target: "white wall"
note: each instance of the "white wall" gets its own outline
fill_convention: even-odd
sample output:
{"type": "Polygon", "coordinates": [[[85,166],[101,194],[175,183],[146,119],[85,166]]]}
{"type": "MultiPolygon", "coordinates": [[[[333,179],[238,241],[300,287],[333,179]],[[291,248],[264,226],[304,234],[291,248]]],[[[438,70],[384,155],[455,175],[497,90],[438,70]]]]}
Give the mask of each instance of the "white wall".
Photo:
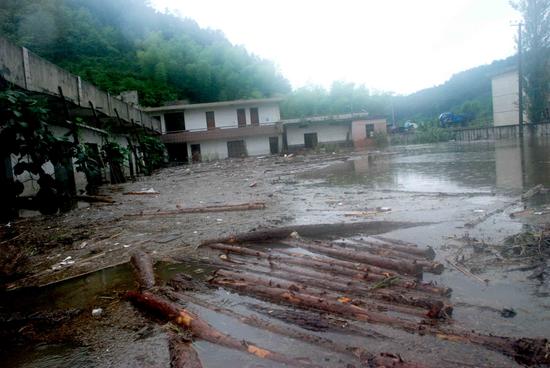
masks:
{"type": "Polygon", "coordinates": [[[245,142],[246,146],[248,155],[251,156],[266,155],[270,154],[269,137],[267,136],[258,136],[254,137],[246,137],[245,142]]]}
{"type": "MultiPolygon", "coordinates": [[[[221,140],[197,142],[192,144],[200,144],[201,154],[202,161],[208,161],[228,158],[228,153],[227,142],[229,141],[244,140],[248,156],[269,155],[270,153],[269,136],[256,136],[254,137],[248,137],[240,139],[238,138],[227,140],[228,139],[221,140]]],[[[190,160],[192,159],[191,148],[191,144],[188,145],[188,156],[190,160]]],[[[279,136],[279,153],[281,149],[282,139],[283,137],[279,136]]]]}
{"type": "MultiPolygon", "coordinates": [[[[519,124],[519,110],[518,75],[517,71],[512,71],[495,76],[492,79],[492,92],[493,114],[494,126],[510,125],[514,124],[515,125],[519,124]]],[[[527,115],[525,111],[524,117],[524,121],[527,122],[527,115]]]]}
{"type": "Polygon", "coordinates": [[[191,149],[191,145],[196,144],[200,144],[201,155],[202,161],[208,161],[220,159],[224,159],[228,157],[227,142],[224,140],[217,140],[215,141],[209,141],[195,142],[188,145],[188,155],[189,159],[192,159],[191,149]]]}
{"type": "Polygon", "coordinates": [[[350,124],[344,124],[332,125],[325,123],[321,124],[308,124],[308,126],[303,128],[293,125],[287,125],[287,142],[288,146],[304,145],[304,133],[317,133],[318,141],[320,143],[342,142],[350,139],[350,124]]]}
{"type": "Polygon", "coordinates": [[[218,128],[238,127],[237,116],[237,109],[245,108],[246,120],[247,125],[251,125],[250,108],[257,107],[259,116],[260,124],[265,125],[273,124],[280,121],[280,116],[279,105],[276,103],[268,103],[270,104],[247,105],[225,106],[215,108],[215,107],[200,109],[192,109],[184,111],[186,130],[192,131],[197,130],[207,130],[206,117],[206,111],[214,111],[215,119],[215,126],[218,128]]]}
{"type": "MultiPolygon", "coordinates": [[[[14,176],[14,179],[21,181],[24,185],[24,192],[20,195],[25,196],[35,195],[39,189],[39,185],[36,183],[38,177],[25,172],[18,176],[14,176]]],[[[99,132],[91,129],[79,128],[79,138],[80,142],[85,143],[98,144],[100,151],[102,146],[105,142],[103,135],[99,132]]],[[[84,173],[76,170],[76,159],[73,158],[73,165],[74,177],[77,194],[84,192],[87,184],[87,181],[84,173]]],[[[50,126],[49,128],[54,135],[59,137],[65,135],[69,130],[68,128],[56,126],[50,126]]],[[[123,136],[117,136],[113,139],[123,147],[128,148],[128,140],[123,136]]],[[[49,174],[54,174],[54,167],[49,161],[43,165],[44,171],[49,174]]],[[[129,176],[130,174],[129,164],[127,161],[123,168],[125,176],[129,176]]],[[[12,167],[19,161],[17,156],[11,155],[12,167]]],[[[110,181],[109,169],[107,166],[104,170],[104,176],[110,181]]],[[[72,135],[67,138],[72,141],[72,135]]]]}

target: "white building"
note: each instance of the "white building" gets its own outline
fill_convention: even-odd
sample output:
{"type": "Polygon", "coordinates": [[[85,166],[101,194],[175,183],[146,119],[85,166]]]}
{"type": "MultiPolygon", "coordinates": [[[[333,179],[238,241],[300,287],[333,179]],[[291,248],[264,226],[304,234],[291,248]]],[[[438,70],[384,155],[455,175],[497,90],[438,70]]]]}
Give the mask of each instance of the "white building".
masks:
{"type": "Polygon", "coordinates": [[[385,119],[379,119],[375,121],[366,113],[355,113],[351,114],[345,114],[308,117],[300,119],[295,119],[283,120],[284,134],[286,142],[286,149],[289,151],[295,151],[303,148],[310,149],[320,145],[357,146],[360,139],[363,144],[361,147],[366,147],[369,142],[366,142],[367,130],[366,126],[372,127],[377,126],[376,131],[381,131],[386,132],[386,123],[385,119]],[[380,122],[382,128],[377,128],[380,122]]]}
{"type": "MultiPolygon", "coordinates": [[[[492,93],[493,115],[494,126],[519,125],[519,95],[518,91],[519,87],[519,82],[517,69],[513,68],[492,77],[491,86],[492,84],[492,93]]],[[[524,122],[527,122],[527,114],[524,112],[524,122]]]]}
{"type": "Polygon", "coordinates": [[[223,159],[230,157],[238,157],[271,154],[276,154],[282,150],[282,132],[279,105],[281,98],[268,98],[193,104],[181,104],[157,107],[146,109],[150,114],[160,119],[163,133],[162,140],[166,144],[171,160],[177,162],[223,159]]]}

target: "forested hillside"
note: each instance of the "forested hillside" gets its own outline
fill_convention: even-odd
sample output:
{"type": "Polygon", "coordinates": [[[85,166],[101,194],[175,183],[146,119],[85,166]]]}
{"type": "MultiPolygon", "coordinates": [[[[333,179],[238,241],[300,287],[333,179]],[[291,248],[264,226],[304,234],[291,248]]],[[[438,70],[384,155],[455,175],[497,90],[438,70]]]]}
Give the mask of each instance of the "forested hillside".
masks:
{"type": "Polygon", "coordinates": [[[425,89],[406,96],[393,96],[389,93],[376,92],[372,93],[364,86],[341,82],[335,82],[329,90],[316,86],[304,87],[294,91],[283,104],[282,109],[284,117],[301,117],[311,115],[320,115],[367,111],[372,115],[385,115],[390,123],[394,115],[397,122],[402,123],[407,120],[413,120],[417,122],[427,122],[436,120],[439,114],[448,111],[467,115],[471,117],[471,123],[491,123],[492,117],[491,77],[516,64],[515,56],[457,73],[441,85],[425,89]]]}
{"type": "Polygon", "coordinates": [[[138,90],[142,105],[151,106],[178,99],[187,99],[192,102],[205,102],[234,99],[267,97],[280,94],[288,96],[281,106],[282,114],[285,118],[367,111],[373,115],[386,115],[391,122],[392,107],[398,122],[413,120],[418,122],[433,121],[443,111],[471,114],[476,122],[486,122],[492,119],[490,76],[516,63],[513,57],[458,73],[442,85],[426,89],[407,96],[393,96],[389,93],[369,91],[368,87],[344,82],[334,82],[330,89],[315,86],[303,87],[291,92],[289,83],[277,70],[272,62],[254,56],[242,47],[232,45],[221,32],[201,28],[192,20],[157,12],[148,6],[146,0],[1,0],[0,5],[0,31],[4,36],[110,92],[116,94],[124,90],[138,90]]]}
{"type": "Polygon", "coordinates": [[[0,3],[0,32],[6,37],[112,93],[135,89],[139,91],[142,105],[150,106],[177,99],[188,99],[193,102],[204,102],[233,99],[265,97],[290,92],[289,82],[278,73],[274,65],[247,52],[244,48],[232,45],[221,32],[202,29],[192,20],[156,12],[142,0],[3,0],[0,3]]]}
{"type": "Polygon", "coordinates": [[[491,80],[492,76],[516,65],[516,57],[510,57],[504,60],[495,61],[490,64],[480,66],[455,74],[447,81],[441,85],[419,91],[407,96],[399,96],[394,99],[396,115],[399,120],[411,120],[423,121],[436,118],[442,112],[449,111],[471,115],[476,123],[492,121],[492,111],[491,80]]]}

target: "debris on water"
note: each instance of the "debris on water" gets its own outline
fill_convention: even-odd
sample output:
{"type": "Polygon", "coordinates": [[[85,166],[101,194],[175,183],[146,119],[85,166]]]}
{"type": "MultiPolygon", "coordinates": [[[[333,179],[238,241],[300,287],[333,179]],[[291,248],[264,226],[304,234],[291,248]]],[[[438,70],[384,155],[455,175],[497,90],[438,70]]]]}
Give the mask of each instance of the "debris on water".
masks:
{"type": "Polygon", "coordinates": [[[64,267],[65,266],[69,266],[75,263],[71,256],[67,256],[66,258],[51,267],[54,270],[58,270],[64,267]]]}
{"type": "Polygon", "coordinates": [[[139,191],[131,191],[125,192],[122,194],[127,195],[156,195],[161,193],[157,191],[153,188],[148,188],[150,189],[143,189],[139,191]]]}
{"type": "Polygon", "coordinates": [[[503,318],[512,318],[516,316],[517,314],[514,309],[510,308],[503,308],[500,313],[503,318]]]}
{"type": "Polygon", "coordinates": [[[294,231],[290,233],[290,237],[294,239],[299,239],[301,238],[298,232],[294,231]]]}

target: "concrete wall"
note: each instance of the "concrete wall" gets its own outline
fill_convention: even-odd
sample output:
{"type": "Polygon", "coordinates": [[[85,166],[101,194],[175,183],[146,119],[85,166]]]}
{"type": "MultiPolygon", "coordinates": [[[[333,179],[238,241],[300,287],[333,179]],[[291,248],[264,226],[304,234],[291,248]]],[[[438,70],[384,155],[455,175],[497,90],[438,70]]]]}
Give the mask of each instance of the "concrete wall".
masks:
{"type": "Polygon", "coordinates": [[[318,143],[323,143],[328,144],[345,142],[350,140],[350,127],[349,123],[339,123],[335,124],[327,123],[304,123],[305,126],[296,125],[294,124],[286,126],[287,144],[289,147],[299,147],[305,145],[304,134],[309,133],[317,133],[318,143]]]}
{"type": "Polygon", "coordinates": [[[280,113],[278,103],[267,103],[267,104],[232,106],[213,107],[201,109],[192,109],[184,110],[185,122],[186,130],[192,131],[203,130],[207,130],[206,115],[206,111],[214,111],[215,117],[215,126],[218,128],[238,127],[237,116],[237,109],[244,108],[246,115],[246,121],[247,125],[251,125],[250,108],[257,107],[259,115],[260,125],[269,125],[280,121],[280,113]]]}
{"type": "Polygon", "coordinates": [[[136,124],[149,128],[160,131],[160,122],[151,120],[148,114],[113,97],[89,83],[31,52],[25,48],[17,46],[4,38],[0,37],[0,77],[14,84],[19,87],[30,91],[59,96],[58,86],[62,88],[64,97],[73,104],[86,108],[92,103],[99,113],[116,119],[115,107],[121,119],[130,122],[132,118],[136,124]]]}
{"type": "Polygon", "coordinates": [[[267,155],[270,154],[269,137],[265,136],[261,136],[257,137],[246,137],[245,142],[246,146],[248,155],[251,156],[267,155]]]}
{"type": "MultiPolygon", "coordinates": [[[[518,91],[518,75],[517,71],[512,71],[495,76],[492,79],[492,91],[493,117],[494,125],[499,126],[519,124],[518,91]]],[[[526,116],[524,118],[525,121],[526,116]]]]}
{"type": "MultiPolygon", "coordinates": [[[[198,142],[193,144],[200,144],[201,154],[202,161],[209,161],[228,158],[228,152],[227,141],[244,140],[248,156],[270,155],[269,136],[256,136],[254,137],[248,137],[240,139],[205,141],[198,142]]],[[[191,149],[191,145],[192,144],[187,144],[188,156],[191,161],[192,158],[191,149]]],[[[283,137],[279,136],[279,150],[281,150],[282,138],[283,137]]]]}
{"type": "MultiPolygon", "coordinates": [[[[37,184],[38,176],[25,172],[18,176],[14,176],[14,179],[21,181],[24,185],[24,192],[20,195],[25,196],[31,196],[36,194],[39,189],[39,185],[37,184]]],[[[97,130],[84,128],[80,128],[79,133],[79,138],[82,143],[86,143],[97,144],[99,149],[101,150],[102,145],[106,143],[104,139],[104,134],[97,130]]],[[[73,164],[74,180],[77,194],[84,193],[87,183],[84,172],[78,172],[76,168],[76,159],[73,158],[72,162],[73,164]]],[[[57,126],[49,126],[52,133],[59,137],[64,135],[69,132],[68,128],[57,126]]],[[[128,148],[128,141],[125,136],[118,135],[114,137],[115,142],[125,148],[128,148]]],[[[43,165],[44,171],[49,174],[54,174],[54,167],[49,161],[43,165]]],[[[123,167],[124,175],[130,177],[130,162],[127,161],[123,167]]],[[[107,164],[103,171],[103,176],[108,182],[110,179],[110,171],[107,164]]],[[[11,158],[12,168],[18,163],[18,156],[12,155],[11,158]]],[[[135,174],[135,163],[132,163],[132,168],[135,174]]],[[[72,142],[72,136],[67,138],[72,142]]]]}
{"type": "Polygon", "coordinates": [[[366,126],[370,124],[374,124],[374,133],[387,133],[387,124],[386,119],[375,119],[373,120],[361,120],[353,121],[351,125],[351,132],[353,143],[355,148],[364,148],[369,145],[373,143],[372,137],[367,137],[366,126]]]}

